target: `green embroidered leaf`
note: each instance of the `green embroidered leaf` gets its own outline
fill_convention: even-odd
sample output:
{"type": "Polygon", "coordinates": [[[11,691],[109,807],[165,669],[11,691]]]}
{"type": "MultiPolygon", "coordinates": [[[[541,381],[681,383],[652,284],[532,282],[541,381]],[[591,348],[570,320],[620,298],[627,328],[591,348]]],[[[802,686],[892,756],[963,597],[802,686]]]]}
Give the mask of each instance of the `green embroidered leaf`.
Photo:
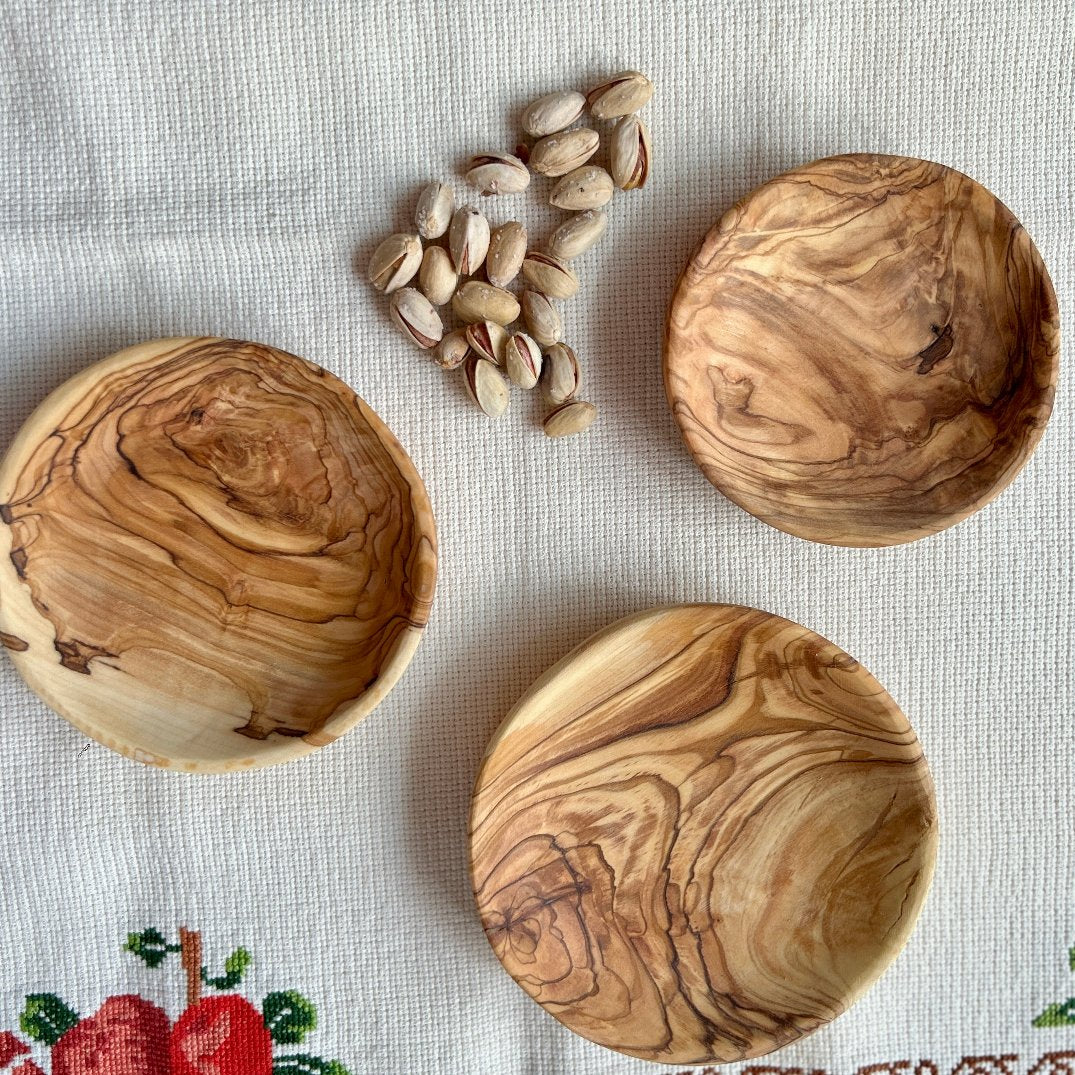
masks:
{"type": "Polygon", "coordinates": [[[54,994],[33,994],[26,997],[26,1004],[19,1018],[20,1027],[31,1039],[53,1047],[64,1034],[79,1021],[79,1016],[54,994]]]}
{"type": "Polygon", "coordinates": [[[204,983],[218,990],[230,990],[235,988],[240,984],[245,973],[252,961],[252,956],[245,948],[239,947],[225,959],[224,965],[225,975],[218,977],[209,977],[205,966],[201,971],[201,976],[204,983]]]}
{"type": "Polygon", "coordinates": [[[1051,1004],[1033,1020],[1032,1027],[1041,1028],[1075,1025],[1075,996],[1060,1004],[1051,1004]]]}
{"type": "Polygon", "coordinates": [[[271,993],[264,998],[262,1006],[263,1019],[275,1044],[301,1044],[308,1033],[317,1027],[317,1009],[311,1001],[296,991],[290,990],[271,993]]]}
{"type": "Polygon", "coordinates": [[[349,1071],[337,1061],[329,1061],[305,1054],[277,1057],[273,1062],[272,1075],[350,1075],[349,1071]]]}
{"type": "Polygon", "coordinates": [[[180,951],[180,945],[169,945],[162,933],[157,929],[150,927],[140,933],[130,933],[124,946],[124,950],[130,952],[145,962],[148,967],[156,968],[166,959],[169,954],[180,951]]]}
{"type": "Polygon", "coordinates": [[[1069,968],[1075,973],[1075,945],[1069,951],[1069,968]]]}

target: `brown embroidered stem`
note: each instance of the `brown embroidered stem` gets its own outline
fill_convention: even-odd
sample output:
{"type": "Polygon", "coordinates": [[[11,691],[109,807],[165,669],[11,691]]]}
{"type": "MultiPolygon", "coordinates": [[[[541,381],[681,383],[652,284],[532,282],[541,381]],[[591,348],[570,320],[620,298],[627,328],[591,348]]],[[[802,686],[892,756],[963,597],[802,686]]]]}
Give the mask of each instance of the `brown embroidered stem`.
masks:
{"type": "Polygon", "coordinates": [[[180,927],[179,932],[181,951],[181,961],[186,974],[187,983],[186,1004],[189,1008],[198,1003],[201,997],[202,940],[200,932],[188,930],[184,927],[180,927]]]}

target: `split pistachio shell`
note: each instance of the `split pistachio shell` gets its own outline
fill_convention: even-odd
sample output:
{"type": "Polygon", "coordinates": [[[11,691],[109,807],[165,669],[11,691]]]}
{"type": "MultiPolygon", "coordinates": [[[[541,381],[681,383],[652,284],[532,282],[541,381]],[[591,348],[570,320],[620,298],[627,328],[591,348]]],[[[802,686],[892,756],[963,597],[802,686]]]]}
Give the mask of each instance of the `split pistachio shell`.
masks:
{"type": "Polygon", "coordinates": [[[469,345],[475,353],[500,367],[504,367],[505,348],[510,334],[503,326],[493,321],[485,320],[468,325],[464,331],[469,345]]]}
{"type": "Polygon", "coordinates": [[[435,307],[449,302],[458,284],[458,277],[447,251],[441,247],[431,246],[425,250],[419,275],[419,285],[422,292],[435,307]]]}
{"type": "Polygon", "coordinates": [[[475,207],[468,205],[457,210],[452,218],[449,236],[449,249],[454,266],[460,275],[472,275],[479,269],[486,256],[490,238],[490,229],[486,217],[475,207]]]}
{"type": "Polygon", "coordinates": [[[417,290],[409,287],[400,289],[393,293],[390,308],[390,315],[403,334],[424,349],[433,348],[443,337],[443,325],[437,312],[428,299],[417,290]]]}
{"type": "Polygon", "coordinates": [[[612,177],[617,186],[625,190],[640,188],[645,185],[649,172],[651,154],[649,132],[644,122],[637,115],[628,115],[618,121],[613,128],[609,145],[609,161],[612,177]]]}
{"type": "Polygon", "coordinates": [[[553,92],[532,102],[524,111],[522,118],[522,126],[528,135],[538,138],[561,131],[575,121],[581,114],[586,103],[586,99],[582,94],[575,91],[553,92]]]}
{"type": "Polygon", "coordinates": [[[541,174],[552,177],[562,176],[581,166],[596,152],[599,142],[598,133],[588,128],[580,128],[547,136],[535,143],[531,150],[530,163],[531,169],[541,174]]]}
{"type": "Polygon", "coordinates": [[[417,236],[400,233],[396,233],[384,240],[375,251],[371,259],[368,270],[368,278],[376,289],[389,293],[404,286],[411,281],[422,262],[422,244],[417,236]]]}
{"type": "Polygon", "coordinates": [[[607,217],[604,211],[596,209],[576,214],[559,226],[554,232],[546,245],[549,253],[563,260],[569,260],[579,256],[596,244],[605,231],[607,224],[607,217]]]}
{"type": "Polygon", "coordinates": [[[518,193],[526,190],[530,181],[530,173],[525,163],[515,156],[508,154],[490,154],[477,155],[470,161],[466,175],[467,182],[485,195],[494,195],[518,193]]]}
{"type": "Polygon", "coordinates": [[[470,280],[459,288],[452,300],[452,307],[457,317],[462,321],[469,323],[488,320],[504,325],[516,320],[520,312],[519,302],[513,294],[501,288],[476,280],[470,280]]]}
{"type": "Polygon", "coordinates": [[[416,224],[419,235],[427,239],[439,237],[447,231],[451,220],[454,201],[452,190],[446,185],[438,183],[431,183],[424,188],[419,198],[416,213],[416,224]]]}
{"type": "Polygon", "coordinates": [[[551,438],[558,438],[577,434],[587,429],[595,419],[597,411],[593,404],[580,400],[572,400],[557,407],[546,416],[543,422],[543,428],[546,435],[551,438]]]}
{"type": "Polygon", "coordinates": [[[522,314],[530,334],[541,346],[549,346],[558,342],[563,334],[562,320],[559,312],[547,296],[538,291],[526,290],[521,297],[522,314]]]}
{"type": "Polygon", "coordinates": [[[573,349],[562,343],[555,343],[546,350],[541,375],[541,383],[544,394],[549,402],[557,405],[565,403],[574,398],[580,387],[580,370],[576,355],[573,349]]]}
{"type": "Polygon", "coordinates": [[[609,173],[601,166],[585,165],[570,172],[557,183],[550,196],[550,204],[555,207],[567,210],[578,211],[600,208],[609,202],[614,194],[615,186],[609,173]]]}
{"type": "Polygon", "coordinates": [[[449,370],[455,369],[461,366],[471,352],[471,349],[464,330],[458,329],[445,335],[434,352],[434,361],[443,368],[449,370]]]}
{"type": "Polygon", "coordinates": [[[591,113],[595,118],[605,120],[625,116],[638,111],[649,101],[653,94],[653,83],[644,75],[636,71],[625,71],[590,91],[586,99],[591,113]]]}
{"type": "Polygon", "coordinates": [[[538,381],[542,366],[542,358],[541,351],[537,343],[525,333],[518,332],[510,336],[505,348],[505,366],[509,379],[520,388],[527,390],[534,388],[538,381]]]}
{"type": "Polygon", "coordinates": [[[579,288],[579,279],[572,269],[560,259],[547,253],[535,251],[529,251],[524,259],[521,269],[522,276],[538,291],[551,298],[566,299],[576,294],[579,288]]]}
{"type": "Polygon", "coordinates": [[[507,408],[509,400],[508,384],[499,369],[490,361],[472,353],[464,365],[466,385],[471,398],[488,417],[496,418],[503,414],[507,408]]]}
{"type": "Polygon", "coordinates": [[[519,221],[510,221],[501,225],[492,231],[486,260],[486,275],[490,283],[498,287],[504,288],[517,276],[526,252],[527,240],[527,228],[519,221]]]}

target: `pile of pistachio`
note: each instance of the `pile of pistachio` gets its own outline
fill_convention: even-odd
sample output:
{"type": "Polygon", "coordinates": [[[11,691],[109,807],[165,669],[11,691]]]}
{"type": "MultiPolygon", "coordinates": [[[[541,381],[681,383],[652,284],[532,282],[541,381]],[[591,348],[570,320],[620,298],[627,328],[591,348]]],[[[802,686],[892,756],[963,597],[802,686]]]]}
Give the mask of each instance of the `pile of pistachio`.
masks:
{"type": "Polygon", "coordinates": [[[578,293],[580,281],[570,262],[591,248],[607,228],[606,206],[616,191],[643,187],[649,175],[650,133],[637,113],[652,97],[653,85],[643,74],[628,70],[584,94],[575,91],[555,92],[532,102],[523,112],[522,125],[530,141],[517,145],[515,153],[485,153],[471,158],[464,178],[484,196],[519,194],[530,187],[531,172],[558,180],[549,195],[550,205],[571,212],[539,249],[529,249],[527,227],[516,219],[492,227],[486,215],[472,205],[455,208],[452,189],[443,183],[429,183],[419,198],[416,214],[417,234],[391,234],[376,250],[369,265],[368,278],[377,289],[391,294],[391,318],[407,338],[432,354],[443,369],[463,369],[469,394],[487,417],[500,417],[509,405],[509,382],[527,391],[539,385],[550,407],[542,425],[548,437],[561,437],[587,430],[597,414],[593,404],[579,398],[580,370],[575,352],[562,341],[563,323],[557,303],[578,293]],[[612,121],[607,143],[607,169],[591,162],[602,139],[590,126],[576,126],[587,108],[595,121],[612,121]],[[448,304],[457,325],[446,324],[448,304]]]}

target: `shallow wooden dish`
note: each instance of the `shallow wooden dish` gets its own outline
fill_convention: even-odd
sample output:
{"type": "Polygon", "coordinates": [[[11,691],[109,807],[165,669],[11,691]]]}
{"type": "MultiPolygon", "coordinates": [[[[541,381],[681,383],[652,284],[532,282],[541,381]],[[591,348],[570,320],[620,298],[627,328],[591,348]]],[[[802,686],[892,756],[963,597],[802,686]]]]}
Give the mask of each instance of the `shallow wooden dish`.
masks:
{"type": "Polygon", "coordinates": [[[740,606],[692,605],[647,611],[602,630],[545,674],[518,703],[493,738],[479,772],[470,813],[470,867],[481,920],[495,953],[518,984],[566,1026],[600,1045],[655,1062],[690,1064],[753,1058],[798,1039],[839,1015],[873,983],[906,942],[930,885],[936,851],[936,812],[932,780],[913,729],[887,693],[868,672],[833,644],[791,621],[740,606]]]}
{"type": "Polygon", "coordinates": [[[126,349],[90,367],[52,393],[27,420],[0,466],[0,637],[27,683],[54,709],[99,742],[140,761],[183,770],[221,771],[274,764],[299,757],[339,737],[378,704],[405,670],[427,622],[436,576],[436,543],[431,509],[421,480],[403,449],[374,413],[341,381],[312,363],[267,346],[233,340],[188,338],[151,341],[126,349]]]}
{"type": "Polygon", "coordinates": [[[1059,336],[1057,300],[1039,254],[1013,214],[982,186],[953,169],[908,157],[849,155],[819,160],[771,180],[730,209],[708,235],[678,282],[668,317],[663,364],[667,394],[689,450],[710,481],[735,503],[774,527],[811,540],[847,546],[881,546],[906,542],[950,527],[986,504],[1008,485],[1036,447],[1050,413],[1058,372],[1059,336]]]}

